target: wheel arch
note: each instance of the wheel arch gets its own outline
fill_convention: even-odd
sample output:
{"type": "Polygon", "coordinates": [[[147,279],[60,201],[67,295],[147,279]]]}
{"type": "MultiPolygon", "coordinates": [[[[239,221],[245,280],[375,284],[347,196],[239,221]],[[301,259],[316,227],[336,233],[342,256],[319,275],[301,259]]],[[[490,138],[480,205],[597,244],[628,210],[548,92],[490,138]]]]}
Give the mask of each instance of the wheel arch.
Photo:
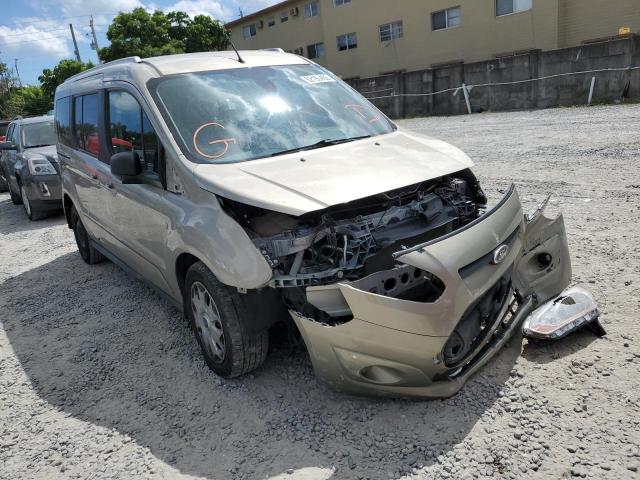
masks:
{"type": "Polygon", "coordinates": [[[70,196],[65,192],[63,195],[63,209],[66,221],[69,228],[71,229],[73,228],[71,214],[71,210],[74,205],[74,204],[70,196]]]}

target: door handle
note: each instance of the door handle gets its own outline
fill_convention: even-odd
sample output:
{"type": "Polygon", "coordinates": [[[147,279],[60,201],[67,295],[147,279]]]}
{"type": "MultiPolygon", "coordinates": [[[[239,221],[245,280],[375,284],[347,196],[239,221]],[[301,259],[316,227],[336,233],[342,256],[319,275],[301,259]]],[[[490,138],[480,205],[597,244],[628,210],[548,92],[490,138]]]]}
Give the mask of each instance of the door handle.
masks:
{"type": "Polygon", "coordinates": [[[110,183],[106,185],[108,189],[114,189],[114,184],[112,183],[110,183]]]}
{"type": "Polygon", "coordinates": [[[93,174],[92,177],[93,180],[98,180],[99,177],[97,176],[99,175],[93,174]]]}

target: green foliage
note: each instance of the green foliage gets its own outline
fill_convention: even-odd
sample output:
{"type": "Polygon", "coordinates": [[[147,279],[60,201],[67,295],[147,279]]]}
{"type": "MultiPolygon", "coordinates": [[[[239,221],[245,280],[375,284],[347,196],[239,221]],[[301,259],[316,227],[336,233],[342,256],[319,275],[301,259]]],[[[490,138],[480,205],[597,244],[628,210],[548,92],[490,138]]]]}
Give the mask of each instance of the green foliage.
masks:
{"type": "Polygon", "coordinates": [[[131,12],[118,14],[108,28],[107,37],[111,42],[110,46],[100,49],[100,58],[105,61],[110,61],[136,55],[142,58],[179,53],[185,53],[225,49],[229,45],[230,33],[220,22],[204,15],[198,15],[193,20],[184,12],[177,11],[165,13],[161,11],[157,11],[151,14],[142,8],[136,8],[131,12]]]}
{"type": "Polygon", "coordinates": [[[92,62],[85,63],[70,59],[63,59],[52,69],[44,69],[42,73],[38,78],[45,95],[51,98],[54,97],[56,87],[62,83],[68,78],[90,68],[94,67],[92,62]]]}
{"type": "Polygon", "coordinates": [[[44,93],[43,89],[39,86],[24,86],[11,90],[5,102],[0,113],[0,117],[7,118],[12,118],[18,115],[27,116],[35,116],[45,114],[52,109],[53,103],[51,98],[44,93]]]}

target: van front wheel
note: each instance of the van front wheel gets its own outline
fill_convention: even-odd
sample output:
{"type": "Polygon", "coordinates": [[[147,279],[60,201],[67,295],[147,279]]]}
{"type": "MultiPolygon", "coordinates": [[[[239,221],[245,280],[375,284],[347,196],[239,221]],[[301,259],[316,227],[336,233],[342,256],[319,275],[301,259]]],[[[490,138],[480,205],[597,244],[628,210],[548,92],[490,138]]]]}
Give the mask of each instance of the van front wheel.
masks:
{"type": "Polygon", "coordinates": [[[197,261],[189,269],[186,276],[184,290],[184,305],[185,313],[195,334],[209,368],[222,378],[234,378],[245,374],[258,368],[265,360],[268,349],[268,331],[263,331],[256,334],[250,332],[246,325],[249,319],[238,291],[219,282],[203,263],[197,261]]]}

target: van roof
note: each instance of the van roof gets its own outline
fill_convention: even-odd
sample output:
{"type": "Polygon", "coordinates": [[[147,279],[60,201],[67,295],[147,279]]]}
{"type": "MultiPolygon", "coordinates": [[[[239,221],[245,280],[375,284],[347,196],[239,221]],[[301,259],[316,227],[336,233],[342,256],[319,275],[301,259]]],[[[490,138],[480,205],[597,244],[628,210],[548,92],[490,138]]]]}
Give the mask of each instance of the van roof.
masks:
{"type": "Polygon", "coordinates": [[[239,62],[237,54],[233,51],[205,52],[161,56],[142,59],[136,56],[117,60],[100,65],[68,78],[62,85],[72,83],[101,74],[107,75],[118,72],[118,76],[127,71],[134,77],[134,70],[148,70],[148,77],[157,77],[171,74],[237,68],[250,68],[254,67],[293,64],[312,64],[308,59],[297,55],[286,53],[279,49],[272,49],[268,50],[257,50],[239,51],[244,63],[239,62]]]}

